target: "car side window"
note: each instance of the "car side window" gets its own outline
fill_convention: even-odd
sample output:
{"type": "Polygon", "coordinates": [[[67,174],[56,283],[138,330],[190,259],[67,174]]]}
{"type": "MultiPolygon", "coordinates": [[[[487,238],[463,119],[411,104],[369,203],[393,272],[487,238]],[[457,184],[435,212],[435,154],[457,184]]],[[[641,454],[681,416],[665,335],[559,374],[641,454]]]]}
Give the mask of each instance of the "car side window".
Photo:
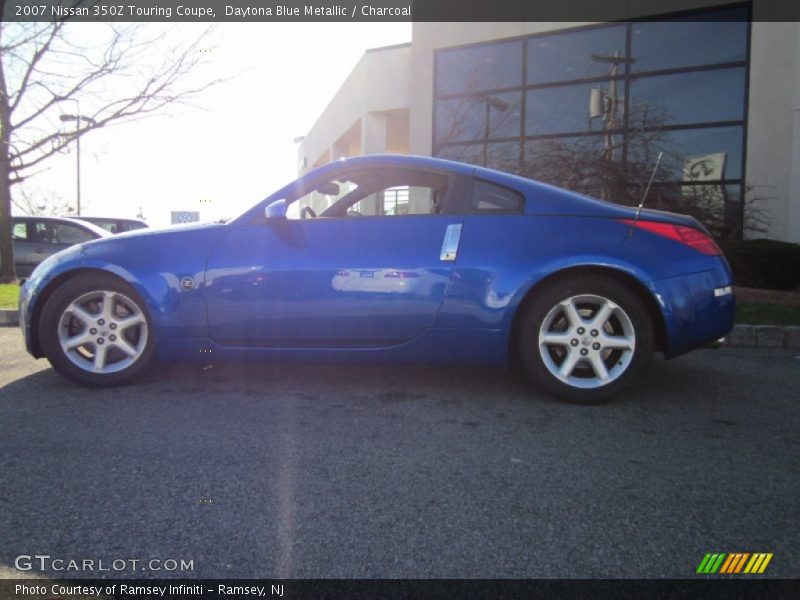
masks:
{"type": "Polygon", "coordinates": [[[50,244],[55,243],[55,235],[53,227],[51,223],[47,221],[37,221],[33,224],[34,234],[34,240],[38,243],[50,244]]]}
{"type": "Polygon", "coordinates": [[[438,213],[438,193],[436,189],[426,186],[396,186],[381,190],[371,194],[348,207],[346,215],[351,217],[358,216],[383,216],[392,217],[410,215],[429,215],[438,213]]]}
{"type": "Polygon", "coordinates": [[[400,217],[410,215],[433,215],[445,213],[445,203],[451,180],[449,175],[435,171],[400,168],[355,171],[318,183],[317,188],[300,197],[290,205],[287,218],[330,217],[339,218],[380,217],[400,217]]]}
{"type": "Polygon", "coordinates": [[[296,220],[320,216],[325,210],[352,192],[358,187],[354,182],[336,179],[322,182],[313,189],[305,193],[289,205],[286,215],[287,219],[296,220]]]}
{"type": "Polygon", "coordinates": [[[28,239],[27,222],[19,222],[18,223],[14,223],[13,227],[12,240],[27,241],[28,239]]]}
{"type": "Polygon", "coordinates": [[[470,204],[471,212],[488,213],[518,213],[523,211],[524,204],[524,200],[522,195],[514,190],[485,181],[481,180],[475,180],[473,187],[470,204]]]}
{"type": "Polygon", "coordinates": [[[74,225],[65,223],[59,223],[54,226],[55,243],[64,244],[77,244],[94,239],[90,233],[83,229],[74,225]]]}

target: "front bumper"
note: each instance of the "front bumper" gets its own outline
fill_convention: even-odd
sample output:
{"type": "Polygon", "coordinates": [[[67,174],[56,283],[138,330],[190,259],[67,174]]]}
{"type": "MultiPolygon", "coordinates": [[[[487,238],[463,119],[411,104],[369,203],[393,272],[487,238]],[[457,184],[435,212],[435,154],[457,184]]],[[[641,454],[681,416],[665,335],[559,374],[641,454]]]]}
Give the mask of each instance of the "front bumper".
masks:
{"type": "Polygon", "coordinates": [[[26,349],[31,355],[35,356],[30,328],[30,316],[28,306],[30,299],[30,285],[29,280],[23,282],[20,287],[18,308],[19,312],[19,325],[25,344],[26,349]]]}

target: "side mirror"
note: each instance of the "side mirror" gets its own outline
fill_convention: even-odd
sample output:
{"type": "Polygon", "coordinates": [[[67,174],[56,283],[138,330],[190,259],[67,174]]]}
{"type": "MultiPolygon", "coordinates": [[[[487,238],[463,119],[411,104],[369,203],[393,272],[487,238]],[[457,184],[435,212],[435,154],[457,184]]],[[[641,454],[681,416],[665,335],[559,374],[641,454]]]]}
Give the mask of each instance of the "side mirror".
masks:
{"type": "Polygon", "coordinates": [[[265,216],[267,220],[280,219],[286,219],[286,212],[287,208],[285,199],[280,199],[271,203],[265,207],[265,216]]]}

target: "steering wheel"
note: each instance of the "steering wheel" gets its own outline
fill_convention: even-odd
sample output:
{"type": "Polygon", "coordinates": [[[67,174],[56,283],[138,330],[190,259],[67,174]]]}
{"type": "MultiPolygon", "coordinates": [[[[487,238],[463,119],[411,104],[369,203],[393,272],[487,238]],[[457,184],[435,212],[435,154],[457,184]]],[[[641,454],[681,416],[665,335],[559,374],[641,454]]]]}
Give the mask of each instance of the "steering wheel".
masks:
{"type": "Polygon", "coordinates": [[[311,207],[307,206],[306,206],[302,208],[301,213],[301,218],[304,218],[302,219],[308,218],[307,215],[311,218],[317,218],[317,213],[311,207]]]}
{"type": "Polygon", "coordinates": [[[355,216],[363,216],[362,213],[356,210],[352,209],[348,209],[346,214],[347,214],[348,217],[355,216]]]}

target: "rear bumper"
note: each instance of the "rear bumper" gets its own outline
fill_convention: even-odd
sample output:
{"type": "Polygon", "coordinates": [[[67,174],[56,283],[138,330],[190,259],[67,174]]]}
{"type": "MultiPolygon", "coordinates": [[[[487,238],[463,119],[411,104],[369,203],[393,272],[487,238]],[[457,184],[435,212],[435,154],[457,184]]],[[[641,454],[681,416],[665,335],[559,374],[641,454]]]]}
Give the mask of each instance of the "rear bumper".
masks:
{"type": "Polygon", "coordinates": [[[724,259],[720,259],[717,266],[712,270],[660,280],[653,282],[653,290],[664,314],[667,337],[665,351],[667,357],[673,357],[697,348],[715,344],[720,338],[724,338],[733,329],[735,314],[735,298],[731,288],[732,284],[730,270],[724,259]]]}

